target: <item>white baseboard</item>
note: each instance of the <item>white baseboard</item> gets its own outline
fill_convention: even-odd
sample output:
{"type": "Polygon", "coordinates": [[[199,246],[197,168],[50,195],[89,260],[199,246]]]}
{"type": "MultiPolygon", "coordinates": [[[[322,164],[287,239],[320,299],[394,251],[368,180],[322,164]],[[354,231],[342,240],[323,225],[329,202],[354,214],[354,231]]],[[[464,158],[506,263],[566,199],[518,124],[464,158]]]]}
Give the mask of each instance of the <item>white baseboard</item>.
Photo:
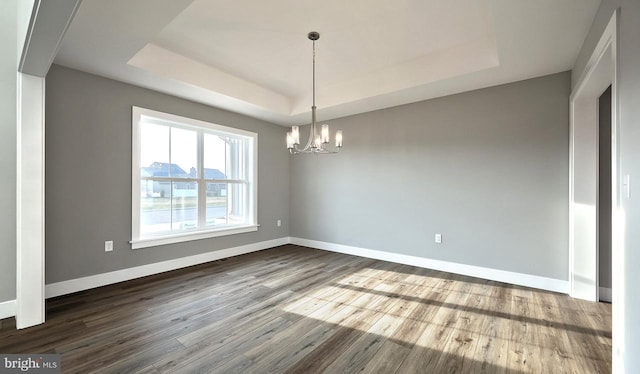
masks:
{"type": "Polygon", "coordinates": [[[473,277],[551,291],[568,294],[569,290],[569,281],[507,271],[450,262],[388,252],[343,245],[299,238],[291,237],[290,239],[292,244],[304,246],[363,257],[398,263],[473,277]]]}
{"type": "Polygon", "coordinates": [[[612,290],[611,288],[599,287],[599,300],[601,301],[610,302],[611,304],[612,300],[612,290]]]}
{"type": "Polygon", "coordinates": [[[6,319],[4,318],[14,317],[16,314],[17,307],[16,300],[8,300],[10,301],[0,302],[0,319],[6,319]]]}
{"type": "MultiPolygon", "coordinates": [[[[50,298],[138,278],[230,257],[262,250],[290,243],[330,251],[363,257],[398,263],[474,277],[563,293],[569,293],[569,281],[562,280],[526,274],[430,259],[363,248],[292,237],[282,238],[185,257],[96,275],[49,284],[45,286],[46,298],[50,298]]],[[[0,318],[15,316],[15,300],[0,303],[0,318]]],[[[600,294],[603,301],[607,291],[600,289],[600,294]]]]}
{"type": "Polygon", "coordinates": [[[105,273],[45,285],[45,292],[46,298],[50,298],[94,288],[165,272],[230,257],[258,251],[290,243],[290,237],[284,237],[282,238],[239,246],[181,258],[124,269],[116,271],[105,273]]]}

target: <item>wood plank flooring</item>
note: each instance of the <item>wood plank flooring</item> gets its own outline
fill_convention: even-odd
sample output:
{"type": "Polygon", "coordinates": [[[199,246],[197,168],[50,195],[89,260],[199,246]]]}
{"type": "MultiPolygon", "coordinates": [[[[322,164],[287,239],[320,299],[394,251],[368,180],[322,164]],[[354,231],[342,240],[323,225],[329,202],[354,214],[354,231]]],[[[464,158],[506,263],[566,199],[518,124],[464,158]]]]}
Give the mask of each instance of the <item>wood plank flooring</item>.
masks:
{"type": "Polygon", "coordinates": [[[609,373],[611,369],[611,308],[610,304],[582,302],[560,294],[291,245],[280,247],[47,300],[47,323],[25,330],[15,330],[14,320],[4,320],[0,330],[0,353],[60,353],[64,373],[498,373],[609,373]]]}

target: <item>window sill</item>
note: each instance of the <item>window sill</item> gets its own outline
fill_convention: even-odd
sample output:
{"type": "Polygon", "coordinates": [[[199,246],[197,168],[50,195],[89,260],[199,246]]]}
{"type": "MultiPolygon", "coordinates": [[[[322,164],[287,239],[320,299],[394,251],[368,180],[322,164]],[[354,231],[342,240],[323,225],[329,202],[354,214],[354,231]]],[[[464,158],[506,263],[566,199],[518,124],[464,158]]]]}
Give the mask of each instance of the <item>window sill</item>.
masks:
{"type": "Polygon", "coordinates": [[[156,246],[171,244],[190,241],[211,238],[222,236],[238,234],[242,233],[253,232],[258,230],[259,225],[247,225],[249,226],[244,226],[203,231],[167,236],[162,236],[150,238],[140,239],[130,241],[133,249],[137,249],[156,246]]]}

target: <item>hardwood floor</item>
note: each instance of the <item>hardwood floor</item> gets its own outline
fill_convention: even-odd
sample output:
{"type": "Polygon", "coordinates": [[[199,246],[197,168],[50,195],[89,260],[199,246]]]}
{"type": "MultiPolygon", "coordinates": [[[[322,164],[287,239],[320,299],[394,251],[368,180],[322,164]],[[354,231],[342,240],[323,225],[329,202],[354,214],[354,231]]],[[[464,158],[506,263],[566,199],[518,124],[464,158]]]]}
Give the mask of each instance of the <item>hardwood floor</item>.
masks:
{"type": "Polygon", "coordinates": [[[610,304],[582,302],[564,295],[396,264],[289,245],[48,300],[46,324],[17,331],[13,320],[5,320],[0,330],[0,353],[60,353],[64,373],[319,373],[566,373],[607,373],[611,371],[611,308],[610,304]]]}

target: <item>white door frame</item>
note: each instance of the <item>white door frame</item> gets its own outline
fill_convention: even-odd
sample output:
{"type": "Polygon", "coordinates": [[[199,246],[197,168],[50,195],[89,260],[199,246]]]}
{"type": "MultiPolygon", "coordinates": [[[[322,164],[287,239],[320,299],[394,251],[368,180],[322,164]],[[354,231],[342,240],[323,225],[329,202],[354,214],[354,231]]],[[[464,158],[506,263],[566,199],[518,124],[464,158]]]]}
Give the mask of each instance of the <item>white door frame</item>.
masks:
{"type": "Polygon", "coordinates": [[[45,77],[61,45],[64,36],[82,0],[61,0],[55,1],[33,0],[31,15],[26,33],[17,74],[17,125],[16,220],[17,224],[16,241],[16,325],[19,330],[45,322],[45,173],[45,77]]]}
{"type": "MultiPolygon", "coordinates": [[[[582,76],[571,95],[570,100],[570,229],[569,251],[570,255],[570,296],[593,301],[598,301],[598,267],[596,211],[597,204],[598,154],[598,99],[608,86],[612,85],[612,196],[612,210],[617,210],[619,206],[619,156],[618,135],[619,129],[617,107],[616,49],[617,11],[612,17],[593,53],[582,76]]],[[[614,227],[611,237],[616,238],[615,217],[612,217],[614,227]]],[[[612,253],[615,258],[616,252],[615,240],[612,240],[612,253]]]]}
{"type": "Polygon", "coordinates": [[[45,78],[18,73],[18,89],[17,152],[17,221],[16,326],[20,329],[43,323],[45,319],[45,286],[44,271],[45,267],[44,248],[44,155],[45,78]]]}
{"type": "Polygon", "coordinates": [[[620,351],[624,329],[622,316],[623,308],[619,295],[624,277],[624,269],[622,265],[622,226],[620,202],[621,197],[620,150],[619,145],[620,137],[618,89],[618,76],[619,8],[613,14],[570,97],[570,147],[569,268],[570,296],[591,301],[599,301],[597,229],[596,219],[598,198],[597,182],[598,178],[598,97],[611,85],[612,104],[611,109],[611,154],[612,202],[612,269],[612,296],[613,372],[622,363],[620,351]]]}

